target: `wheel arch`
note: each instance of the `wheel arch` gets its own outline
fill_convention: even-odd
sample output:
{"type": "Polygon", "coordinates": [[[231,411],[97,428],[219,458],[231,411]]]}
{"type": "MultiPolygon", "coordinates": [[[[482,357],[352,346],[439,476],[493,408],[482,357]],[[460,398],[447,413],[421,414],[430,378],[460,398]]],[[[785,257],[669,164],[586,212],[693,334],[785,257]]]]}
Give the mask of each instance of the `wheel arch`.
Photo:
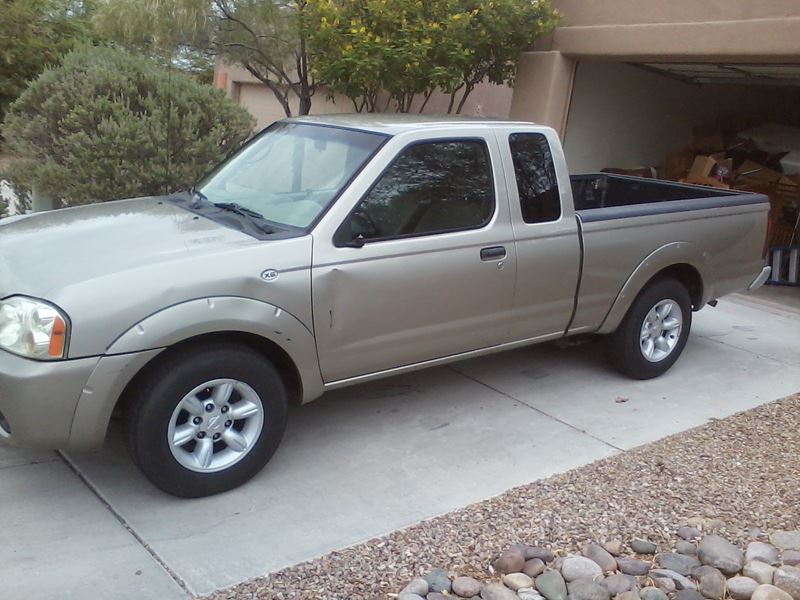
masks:
{"type": "Polygon", "coordinates": [[[693,244],[686,242],[675,242],[659,248],[643,260],[630,275],[621,289],[599,329],[597,333],[606,334],[615,331],[635,300],[650,283],[660,278],[671,277],[682,283],[689,293],[694,312],[700,310],[711,298],[712,290],[710,284],[712,280],[710,266],[706,255],[693,244]]]}

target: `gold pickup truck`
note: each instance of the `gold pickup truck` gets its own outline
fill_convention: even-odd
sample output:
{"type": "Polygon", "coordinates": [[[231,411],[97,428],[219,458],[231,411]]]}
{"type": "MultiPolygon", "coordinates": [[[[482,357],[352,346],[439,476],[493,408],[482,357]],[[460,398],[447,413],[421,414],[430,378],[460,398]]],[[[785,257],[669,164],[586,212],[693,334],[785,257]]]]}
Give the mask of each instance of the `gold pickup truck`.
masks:
{"type": "Polygon", "coordinates": [[[676,362],[688,340],[693,312],[729,293],[761,285],[770,272],[763,259],[769,206],[766,196],[605,174],[570,176],[558,138],[551,129],[528,123],[481,119],[343,115],[289,119],[273,124],[189,191],[158,197],[131,199],[6,219],[0,222],[0,441],[21,446],[73,449],[102,445],[113,412],[123,416],[130,454],[147,477],[166,493],[188,497],[214,494],[242,484],[262,468],[278,447],[286,425],[288,401],[309,402],[328,390],[460,359],[570,336],[595,334],[607,336],[610,360],[623,374],[642,379],[660,376],[676,362]]]}

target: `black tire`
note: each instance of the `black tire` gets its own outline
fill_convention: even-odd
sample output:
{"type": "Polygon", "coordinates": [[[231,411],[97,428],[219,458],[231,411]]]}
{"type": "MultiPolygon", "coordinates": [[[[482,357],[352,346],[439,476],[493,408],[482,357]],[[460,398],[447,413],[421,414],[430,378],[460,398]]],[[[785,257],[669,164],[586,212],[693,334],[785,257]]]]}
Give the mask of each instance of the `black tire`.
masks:
{"type": "Polygon", "coordinates": [[[692,308],[690,296],[685,286],[677,280],[670,278],[665,278],[652,281],[638,296],[629,309],[618,329],[608,337],[609,358],[617,370],[631,378],[643,380],[659,376],[666,372],[677,360],[685,347],[690,331],[692,319],[692,308]],[[655,306],[663,300],[671,300],[677,303],[681,311],[683,323],[676,344],[668,355],[655,362],[647,359],[641,346],[642,332],[646,317],[655,306]]]}
{"type": "Polygon", "coordinates": [[[281,378],[274,366],[257,352],[245,346],[229,343],[215,343],[183,348],[174,352],[169,352],[145,373],[128,395],[125,419],[126,441],[133,460],[146,477],[157,487],[174,496],[192,498],[208,496],[236,488],[246,482],[259,472],[274,454],[283,436],[287,419],[287,394],[281,378]],[[234,464],[216,472],[197,472],[183,466],[172,453],[168,439],[169,424],[179,403],[191,391],[209,381],[229,378],[245,383],[257,394],[263,407],[263,423],[246,454],[234,464]]]}

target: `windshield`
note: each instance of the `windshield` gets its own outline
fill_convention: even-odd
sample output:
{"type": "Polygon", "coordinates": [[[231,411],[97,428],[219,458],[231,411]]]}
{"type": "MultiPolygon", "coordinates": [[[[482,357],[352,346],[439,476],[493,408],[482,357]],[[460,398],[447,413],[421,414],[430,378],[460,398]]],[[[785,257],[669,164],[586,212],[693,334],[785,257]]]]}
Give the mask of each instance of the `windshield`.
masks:
{"type": "Polygon", "coordinates": [[[197,188],[212,204],[231,203],[257,213],[271,223],[305,229],[321,214],[385,139],[383,135],[334,127],[283,122],[272,125],[203,181],[197,188]]]}

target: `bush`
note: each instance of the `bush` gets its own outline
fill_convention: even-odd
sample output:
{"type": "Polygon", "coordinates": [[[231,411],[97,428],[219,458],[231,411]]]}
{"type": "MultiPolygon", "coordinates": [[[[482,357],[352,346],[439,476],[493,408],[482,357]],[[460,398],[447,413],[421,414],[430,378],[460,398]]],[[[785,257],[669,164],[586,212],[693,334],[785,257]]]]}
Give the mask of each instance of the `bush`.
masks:
{"type": "Polygon", "coordinates": [[[213,166],[239,147],[252,131],[253,119],[246,111],[225,97],[223,92],[200,83],[185,74],[162,67],[145,58],[107,47],[87,47],[70,52],[59,67],[46,71],[12,104],[3,128],[8,153],[14,158],[4,174],[24,198],[34,185],[40,193],[58,199],[66,206],[101,200],[159,194],[190,186],[213,166]]]}

